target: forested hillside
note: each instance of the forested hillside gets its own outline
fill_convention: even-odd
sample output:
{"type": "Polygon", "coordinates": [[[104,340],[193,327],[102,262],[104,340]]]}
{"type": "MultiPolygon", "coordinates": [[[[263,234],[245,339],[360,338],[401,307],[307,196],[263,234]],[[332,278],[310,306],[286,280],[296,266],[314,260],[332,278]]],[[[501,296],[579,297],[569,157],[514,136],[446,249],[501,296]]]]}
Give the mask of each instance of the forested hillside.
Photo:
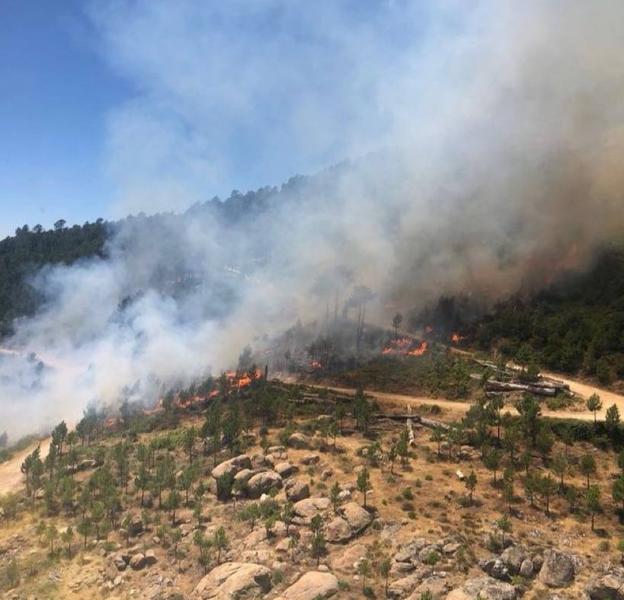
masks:
{"type": "Polygon", "coordinates": [[[0,334],[5,335],[11,331],[11,324],[14,318],[34,313],[40,300],[36,292],[29,283],[29,277],[44,265],[63,263],[70,264],[81,258],[102,254],[109,225],[101,220],[94,223],[88,223],[67,228],[61,219],[52,230],[44,230],[40,225],[32,228],[25,226],[17,229],[15,235],[0,241],[0,334]]]}
{"type": "Polygon", "coordinates": [[[492,313],[479,323],[475,332],[475,340],[482,349],[489,349],[495,344],[506,356],[515,356],[522,346],[526,345],[534,351],[538,362],[550,369],[570,373],[582,372],[591,376],[595,376],[604,384],[609,384],[616,378],[624,378],[624,250],[620,247],[612,247],[600,253],[591,269],[585,273],[566,276],[528,301],[515,298],[499,304],[492,313]]]}

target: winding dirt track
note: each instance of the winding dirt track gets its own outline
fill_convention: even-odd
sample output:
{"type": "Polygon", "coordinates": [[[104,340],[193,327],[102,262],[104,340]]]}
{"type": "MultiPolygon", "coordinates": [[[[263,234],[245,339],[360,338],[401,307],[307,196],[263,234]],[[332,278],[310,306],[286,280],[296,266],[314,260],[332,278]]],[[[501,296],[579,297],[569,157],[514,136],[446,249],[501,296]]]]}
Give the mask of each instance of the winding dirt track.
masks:
{"type": "Polygon", "coordinates": [[[41,449],[41,455],[44,459],[48,452],[50,444],[50,437],[35,443],[28,448],[18,453],[5,463],[0,464],[0,495],[17,490],[23,485],[21,469],[21,465],[25,458],[39,445],[41,449]]]}
{"type": "MultiPolygon", "coordinates": [[[[453,401],[428,397],[407,395],[369,390],[365,390],[367,394],[375,397],[382,406],[405,408],[409,406],[413,407],[422,404],[437,405],[451,413],[466,413],[473,404],[469,402],[453,401]]],[[[557,374],[543,373],[546,375],[568,383],[574,393],[585,399],[595,392],[602,398],[603,408],[598,414],[598,418],[604,418],[607,408],[613,404],[617,404],[621,415],[624,415],[624,396],[571,379],[564,378],[557,374]]],[[[582,410],[572,411],[560,411],[542,410],[542,415],[550,418],[563,419],[573,419],[589,421],[594,419],[594,414],[583,408],[582,410]]],[[[355,389],[320,385],[311,385],[310,387],[332,390],[341,393],[351,395],[355,394],[355,389]]],[[[505,410],[517,415],[515,408],[506,405],[505,410]]]]}
{"type": "MultiPolygon", "coordinates": [[[[366,393],[376,398],[381,405],[394,408],[403,409],[409,406],[414,407],[425,404],[431,405],[436,404],[449,413],[455,415],[464,414],[471,407],[471,403],[427,397],[366,390],[366,393]]],[[[0,494],[18,490],[23,484],[23,479],[21,471],[21,464],[27,455],[40,445],[42,457],[46,457],[50,444],[50,438],[35,443],[25,450],[17,454],[10,460],[0,465],[0,494]]],[[[584,383],[552,373],[544,373],[545,375],[567,382],[573,392],[585,399],[595,392],[602,398],[603,408],[598,414],[598,418],[603,418],[607,408],[613,404],[617,404],[621,415],[624,415],[624,396],[584,383]]],[[[542,415],[552,418],[564,419],[593,420],[593,413],[586,410],[574,411],[555,411],[543,410],[542,415]]],[[[310,387],[333,390],[340,393],[353,395],[356,389],[321,385],[310,385],[310,387]]],[[[512,414],[516,412],[513,407],[506,407],[512,414]]]]}

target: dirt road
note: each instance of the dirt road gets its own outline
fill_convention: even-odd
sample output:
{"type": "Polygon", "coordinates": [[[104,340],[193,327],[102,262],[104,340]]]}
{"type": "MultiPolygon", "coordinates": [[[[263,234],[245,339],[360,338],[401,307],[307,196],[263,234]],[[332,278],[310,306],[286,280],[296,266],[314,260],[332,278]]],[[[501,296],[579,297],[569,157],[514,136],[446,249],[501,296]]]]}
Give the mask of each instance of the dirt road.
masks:
{"type": "MultiPolygon", "coordinates": [[[[424,404],[429,405],[437,405],[449,413],[457,415],[465,414],[473,404],[469,402],[455,401],[428,397],[382,392],[371,390],[364,390],[370,395],[377,399],[382,406],[405,409],[409,406],[413,407],[424,404]]],[[[624,415],[624,397],[598,388],[566,379],[554,374],[547,375],[564,381],[569,384],[574,392],[585,398],[594,393],[600,395],[603,401],[603,409],[601,413],[603,417],[607,407],[614,403],[618,405],[621,414],[624,415]]],[[[594,415],[585,409],[578,411],[565,410],[553,411],[543,408],[542,415],[550,418],[563,419],[573,419],[589,421],[594,419],[594,415]]],[[[313,385],[309,387],[328,389],[344,394],[351,395],[355,394],[355,389],[320,385],[313,385]]],[[[518,414],[514,407],[507,405],[504,410],[514,414],[518,414]]]]}
{"type": "Polygon", "coordinates": [[[34,443],[28,448],[18,453],[7,462],[0,464],[0,494],[4,494],[9,492],[13,492],[22,487],[23,483],[23,476],[21,472],[21,465],[25,458],[39,445],[41,449],[41,454],[42,460],[47,455],[50,444],[50,437],[40,441],[41,442],[34,443]]]}

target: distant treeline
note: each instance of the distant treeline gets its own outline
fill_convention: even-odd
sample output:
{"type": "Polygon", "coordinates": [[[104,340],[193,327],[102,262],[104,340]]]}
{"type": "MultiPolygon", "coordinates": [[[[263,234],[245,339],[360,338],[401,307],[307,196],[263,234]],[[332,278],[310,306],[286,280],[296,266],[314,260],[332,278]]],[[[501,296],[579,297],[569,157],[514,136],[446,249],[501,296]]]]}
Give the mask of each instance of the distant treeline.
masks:
{"type": "Polygon", "coordinates": [[[11,333],[12,321],[17,317],[33,314],[42,300],[28,281],[42,266],[62,263],[70,264],[82,258],[97,255],[102,255],[109,225],[100,219],[94,223],[87,223],[66,228],[64,220],[59,220],[51,230],[45,230],[39,225],[30,228],[26,225],[17,229],[15,235],[0,241],[0,335],[11,333]]]}
{"type": "MultiPolygon", "coordinates": [[[[269,209],[271,205],[279,204],[287,200],[296,202],[299,195],[308,187],[323,180],[320,176],[308,177],[296,176],[280,187],[265,187],[243,194],[235,190],[225,201],[215,198],[192,206],[184,213],[175,215],[170,213],[148,216],[141,214],[115,222],[98,221],[67,227],[64,219],[59,219],[51,230],[46,230],[40,225],[19,227],[13,235],[0,241],[0,337],[12,334],[14,319],[34,314],[43,300],[31,284],[31,277],[46,265],[71,264],[81,259],[106,256],[106,242],[114,232],[127,225],[127,235],[131,236],[138,231],[143,230],[158,233],[168,219],[192,219],[208,214],[218,222],[233,224],[253,220],[254,216],[269,209]]],[[[121,240],[121,249],[126,245],[127,240],[121,240]]]]}
{"type": "Polygon", "coordinates": [[[490,349],[495,344],[505,356],[515,356],[523,345],[532,347],[538,363],[550,369],[567,373],[583,373],[596,377],[604,384],[612,383],[615,378],[624,378],[624,248],[612,247],[602,251],[596,258],[594,264],[587,272],[567,275],[529,300],[513,298],[497,305],[492,313],[480,321],[474,330],[474,340],[481,349],[490,349]]]}

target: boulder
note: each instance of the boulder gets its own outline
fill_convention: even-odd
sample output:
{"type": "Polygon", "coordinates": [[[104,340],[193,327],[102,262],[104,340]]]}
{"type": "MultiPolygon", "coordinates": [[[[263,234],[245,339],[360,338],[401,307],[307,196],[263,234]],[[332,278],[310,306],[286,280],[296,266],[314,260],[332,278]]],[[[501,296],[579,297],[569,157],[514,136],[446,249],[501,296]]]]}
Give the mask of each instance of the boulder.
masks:
{"type": "Polygon", "coordinates": [[[280,475],[273,471],[266,471],[264,472],[258,473],[250,478],[246,486],[248,495],[253,498],[259,498],[262,494],[267,493],[274,488],[278,489],[282,487],[282,479],[280,475]]]}
{"type": "Polygon", "coordinates": [[[402,546],[394,557],[395,562],[406,563],[418,561],[418,555],[425,547],[429,546],[429,542],[424,538],[417,538],[402,546]]]}
{"type": "Polygon", "coordinates": [[[81,471],[90,470],[94,469],[99,466],[98,462],[96,460],[92,459],[82,459],[76,466],[76,470],[81,471]]]}
{"type": "Polygon", "coordinates": [[[310,571],[303,574],[294,584],[287,588],[277,600],[314,600],[322,598],[328,598],[334,595],[338,590],[338,580],[332,573],[317,571],[310,571]]]}
{"type": "Polygon", "coordinates": [[[510,581],[511,577],[509,570],[507,566],[500,557],[490,559],[481,561],[480,560],[480,565],[484,572],[488,574],[489,576],[502,581],[510,581]]]}
{"type": "Polygon", "coordinates": [[[366,556],[368,548],[365,544],[357,543],[346,547],[339,552],[330,554],[330,559],[329,559],[332,569],[337,570],[355,571],[356,567],[360,560],[366,556]]]}
{"type": "Polygon", "coordinates": [[[587,594],[590,600],[624,600],[624,569],[617,567],[601,575],[596,576],[590,580],[586,587],[587,594]]]}
{"type": "Polygon", "coordinates": [[[539,575],[539,580],[549,587],[558,588],[569,586],[573,581],[575,576],[575,571],[574,562],[571,556],[558,550],[549,549],[545,551],[543,563],[539,575]]]}
{"type": "Polygon", "coordinates": [[[298,480],[291,480],[286,483],[285,487],[285,491],[287,499],[292,502],[297,502],[304,499],[309,498],[310,492],[308,484],[298,480]]]}
{"type": "Polygon", "coordinates": [[[348,524],[354,534],[360,533],[362,531],[372,522],[372,516],[368,511],[355,502],[350,502],[339,508],[338,512],[348,524]]]}
{"type": "Polygon", "coordinates": [[[299,449],[305,449],[309,448],[309,443],[308,438],[304,435],[300,433],[292,433],[288,439],[288,446],[299,449]]]}
{"type": "Polygon", "coordinates": [[[533,561],[527,558],[521,564],[519,571],[520,575],[525,578],[531,578],[534,574],[534,570],[533,561]]]}
{"type": "Polygon", "coordinates": [[[130,559],[129,564],[131,568],[135,570],[139,570],[143,569],[146,565],[146,561],[144,553],[135,553],[130,559]]]}
{"type": "Polygon", "coordinates": [[[249,456],[243,454],[223,462],[216,466],[211,472],[211,474],[214,479],[218,479],[224,475],[229,474],[234,476],[243,469],[251,469],[251,460],[249,456]]]}
{"type": "Polygon", "coordinates": [[[421,566],[413,573],[392,582],[388,588],[388,597],[396,599],[404,598],[408,595],[414,592],[415,588],[420,585],[422,581],[432,576],[433,572],[431,567],[421,566]]]}
{"type": "Polygon", "coordinates": [[[307,466],[312,465],[318,464],[320,461],[320,456],[317,454],[307,454],[302,457],[300,461],[301,463],[302,464],[307,466]]]}
{"type": "Polygon", "coordinates": [[[456,588],[447,595],[446,600],[516,600],[516,590],[511,584],[495,580],[489,577],[482,577],[467,580],[460,588],[456,588]]]}
{"type": "Polygon", "coordinates": [[[346,520],[341,517],[335,517],[326,525],[325,534],[326,539],[331,543],[340,543],[348,541],[353,537],[354,533],[346,520]]]}
{"type": "Polygon", "coordinates": [[[143,526],[143,522],[140,516],[134,515],[131,519],[128,526],[128,533],[131,537],[135,537],[142,533],[144,528],[143,526]]]}
{"type": "Polygon", "coordinates": [[[329,499],[325,497],[318,498],[309,498],[298,501],[292,506],[295,513],[295,518],[293,521],[297,524],[309,524],[312,518],[319,513],[327,510],[331,507],[331,503],[329,499]]]}
{"type": "Polygon", "coordinates": [[[449,586],[447,581],[443,578],[434,575],[425,579],[416,587],[414,591],[406,600],[421,600],[427,592],[433,600],[440,600],[446,597],[446,594],[449,586]]]}
{"type": "Polygon", "coordinates": [[[282,478],[286,478],[294,474],[298,470],[297,467],[286,461],[287,462],[281,462],[275,465],[274,469],[282,478]]]}
{"type": "Polygon", "coordinates": [[[522,564],[525,560],[530,558],[526,549],[521,546],[510,546],[503,551],[500,557],[506,566],[511,575],[515,575],[519,573],[522,564]]]}
{"type": "Polygon", "coordinates": [[[244,468],[237,473],[234,477],[234,481],[239,483],[241,485],[246,485],[249,479],[257,472],[247,468],[244,468]]]}
{"type": "Polygon", "coordinates": [[[154,565],[157,561],[157,558],[153,550],[148,550],[145,552],[144,559],[144,565],[146,566],[150,566],[154,565]]]}
{"type": "Polygon", "coordinates": [[[216,567],[201,579],[193,591],[193,597],[202,600],[236,600],[243,599],[248,600],[264,597],[270,590],[272,586],[271,579],[271,572],[267,567],[252,563],[227,562],[216,567]]]}
{"type": "Polygon", "coordinates": [[[116,554],[111,556],[111,562],[115,567],[119,571],[124,571],[127,566],[127,562],[126,557],[122,554],[116,554]]]}

